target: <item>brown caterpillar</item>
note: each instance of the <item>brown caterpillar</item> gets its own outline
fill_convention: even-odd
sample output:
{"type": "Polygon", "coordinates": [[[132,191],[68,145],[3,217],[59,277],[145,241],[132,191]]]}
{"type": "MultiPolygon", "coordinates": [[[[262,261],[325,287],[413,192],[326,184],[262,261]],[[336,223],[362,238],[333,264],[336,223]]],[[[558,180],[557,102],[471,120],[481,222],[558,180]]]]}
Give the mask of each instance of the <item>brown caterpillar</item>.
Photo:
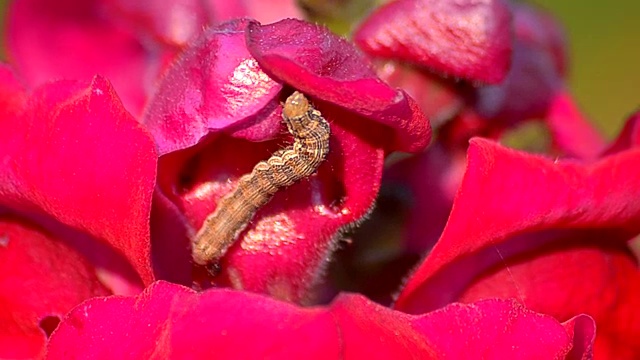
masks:
{"type": "Polygon", "coordinates": [[[241,177],[235,190],[223,197],[218,203],[215,211],[206,218],[202,226],[194,238],[192,254],[196,264],[205,265],[218,261],[235,241],[240,233],[248,224],[258,209],[269,201],[279,189],[289,186],[301,179],[314,173],[329,152],[329,144],[330,128],[328,123],[317,110],[313,107],[302,93],[295,91],[285,102],[282,115],[289,132],[294,136],[294,144],[277,152],[267,160],[259,162],[250,173],[241,177]]]}

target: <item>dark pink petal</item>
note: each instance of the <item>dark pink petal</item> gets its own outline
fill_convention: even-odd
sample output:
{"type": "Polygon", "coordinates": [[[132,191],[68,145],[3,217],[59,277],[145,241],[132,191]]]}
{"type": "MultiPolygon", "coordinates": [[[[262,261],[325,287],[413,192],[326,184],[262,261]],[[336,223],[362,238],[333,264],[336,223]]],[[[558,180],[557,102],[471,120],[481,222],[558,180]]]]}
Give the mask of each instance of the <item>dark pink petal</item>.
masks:
{"type": "Polygon", "coordinates": [[[392,128],[394,133],[390,146],[399,150],[413,152],[425,147],[430,137],[430,131],[427,121],[415,102],[402,91],[394,90],[378,78],[367,59],[351,43],[330,33],[328,29],[299,20],[287,19],[267,26],[251,23],[248,28],[247,41],[249,50],[264,70],[272,76],[313,97],[342,107],[352,112],[381,123],[392,128]]]}
{"type": "Polygon", "coordinates": [[[640,174],[634,165],[640,158],[640,150],[629,150],[603,159],[593,164],[565,161],[557,161],[504,148],[487,140],[474,139],[468,151],[468,166],[444,232],[432,252],[413,275],[400,295],[395,307],[410,312],[425,312],[456,300],[478,273],[502,261],[501,256],[507,257],[540,248],[545,242],[544,237],[534,243],[516,239],[508,240],[521,233],[545,230],[585,228],[596,229],[610,228],[617,229],[617,238],[625,238],[625,234],[640,232],[640,203],[634,200],[640,196],[640,189],[636,186],[640,178],[640,174]],[[498,253],[495,245],[502,245],[498,253]]]}
{"type": "Polygon", "coordinates": [[[462,150],[448,149],[440,143],[436,143],[423,153],[411,158],[406,159],[390,166],[383,177],[383,186],[406,191],[409,202],[408,206],[409,210],[404,223],[402,238],[407,251],[418,254],[423,254],[436,243],[447,221],[455,195],[462,179],[466,163],[465,155],[462,150]]]}
{"type": "Polygon", "coordinates": [[[0,151],[4,164],[0,169],[0,205],[12,214],[26,218],[53,233],[84,254],[96,267],[102,279],[115,290],[127,292],[138,288],[141,282],[148,283],[154,279],[150,264],[149,219],[152,192],[155,182],[156,158],[155,145],[147,133],[123,107],[112,87],[104,78],[96,77],[89,86],[73,82],[57,82],[42,87],[28,100],[21,114],[0,118],[0,151]]]}
{"type": "Polygon", "coordinates": [[[37,358],[43,356],[46,340],[63,316],[74,306],[88,298],[111,294],[97,278],[93,266],[79,253],[60,239],[48,234],[34,224],[3,214],[0,224],[0,274],[0,323],[0,358],[37,358]]]}
{"type": "Polygon", "coordinates": [[[65,0],[59,1],[37,0],[13,0],[8,8],[7,31],[7,43],[9,59],[31,88],[48,81],[65,78],[89,81],[98,73],[107,77],[112,81],[126,108],[135,114],[139,113],[145,101],[145,91],[144,86],[150,58],[133,32],[116,25],[114,21],[105,17],[98,0],[65,0]]]}
{"type": "Polygon", "coordinates": [[[137,297],[112,297],[92,299],[78,306],[66,316],[48,343],[48,358],[55,359],[90,354],[99,357],[142,357],[157,356],[171,358],[180,357],[199,358],[214,354],[218,357],[266,358],[381,358],[385,357],[434,359],[459,358],[461,354],[482,353],[489,359],[502,359],[505,353],[524,358],[564,358],[574,343],[581,344],[595,325],[584,315],[563,326],[552,318],[528,310],[512,301],[490,300],[471,305],[454,304],[431,314],[412,316],[377,305],[358,295],[342,295],[326,308],[302,308],[266,297],[237,291],[216,289],[198,293],[170,283],[157,282],[137,297]]]}
{"type": "Polygon", "coordinates": [[[194,40],[167,71],[160,83],[156,94],[145,111],[144,122],[155,138],[161,155],[193,146],[211,132],[223,131],[229,133],[254,129],[240,137],[258,141],[263,141],[274,137],[279,130],[280,117],[278,95],[283,86],[267,76],[247,50],[245,43],[244,32],[250,20],[236,20],[207,30],[202,36],[194,40]]]}
{"type": "Polygon", "coordinates": [[[462,77],[468,80],[495,83],[499,82],[505,77],[510,63],[511,35],[510,10],[504,1],[494,0],[480,2],[468,0],[461,1],[441,0],[397,0],[389,3],[379,8],[362,23],[354,35],[354,41],[368,54],[378,57],[404,60],[450,76],[462,77]]]}
{"type": "Polygon", "coordinates": [[[542,49],[551,55],[554,69],[558,72],[559,76],[565,77],[568,66],[568,47],[565,32],[560,23],[549,13],[540,8],[527,3],[511,3],[512,14],[514,18],[513,23],[515,35],[518,39],[525,44],[542,49]]]}
{"type": "Polygon", "coordinates": [[[478,88],[474,106],[479,115],[490,122],[485,126],[502,127],[509,127],[526,120],[543,119],[550,130],[555,144],[562,153],[577,157],[593,157],[599,154],[604,144],[603,139],[580,113],[565,89],[564,78],[567,59],[566,50],[567,46],[559,24],[549,15],[540,10],[525,4],[513,5],[515,35],[512,65],[505,80],[498,84],[478,88]]]}

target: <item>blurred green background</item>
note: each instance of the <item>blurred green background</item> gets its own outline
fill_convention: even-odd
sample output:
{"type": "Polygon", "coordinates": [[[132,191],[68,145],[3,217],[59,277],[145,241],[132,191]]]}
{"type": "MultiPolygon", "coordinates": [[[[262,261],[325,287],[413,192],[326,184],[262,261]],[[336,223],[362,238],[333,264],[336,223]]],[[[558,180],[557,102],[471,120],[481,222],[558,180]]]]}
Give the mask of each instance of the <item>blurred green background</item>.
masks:
{"type": "MultiPolygon", "coordinates": [[[[608,137],[613,137],[617,132],[628,115],[640,107],[640,71],[637,67],[640,63],[640,26],[638,20],[640,16],[640,2],[626,1],[606,2],[594,0],[575,1],[529,0],[553,13],[565,27],[569,39],[571,59],[569,84],[579,104],[584,111],[608,137]]],[[[1,29],[4,29],[4,11],[8,0],[0,0],[1,29]]],[[[5,58],[4,47],[0,46],[0,57],[5,58]]]]}

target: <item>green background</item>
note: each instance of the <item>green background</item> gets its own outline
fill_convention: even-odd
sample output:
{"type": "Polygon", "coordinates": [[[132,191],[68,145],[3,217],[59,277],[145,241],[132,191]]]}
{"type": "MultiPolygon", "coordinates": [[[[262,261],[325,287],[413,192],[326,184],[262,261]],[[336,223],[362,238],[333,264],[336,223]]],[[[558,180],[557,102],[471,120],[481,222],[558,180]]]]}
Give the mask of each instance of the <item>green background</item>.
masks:
{"type": "MultiPolygon", "coordinates": [[[[615,136],[626,118],[639,107],[640,103],[640,38],[640,2],[630,1],[622,1],[608,2],[592,0],[575,1],[549,0],[530,0],[547,9],[556,16],[565,27],[569,40],[571,61],[570,62],[569,87],[577,98],[577,102],[591,120],[609,137],[615,136]]],[[[8,1],[0,0],[0,16],[4,20],[4,9],[8,1]]],[[[4,50],[0,54],[4,59],[4,50]]],[[[4,29],[4,21],[1,28],[4,29]]]]}

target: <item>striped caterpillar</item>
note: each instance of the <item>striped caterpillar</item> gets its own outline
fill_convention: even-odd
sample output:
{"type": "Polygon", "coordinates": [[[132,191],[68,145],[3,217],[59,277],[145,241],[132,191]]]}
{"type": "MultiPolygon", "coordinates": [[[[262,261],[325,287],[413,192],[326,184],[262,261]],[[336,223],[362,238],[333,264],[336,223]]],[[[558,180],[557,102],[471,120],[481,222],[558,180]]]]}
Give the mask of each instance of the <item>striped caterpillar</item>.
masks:
{"type": "Polygon", "coordinates": [[[328,123],[317,110],[313,107],[302,93],[296,91],[286,99],[282,113],[283,119],[294,139],[293,145],[278,151],[266,161],[261,161],[253,168],[252,172],[241,177],[235,189],[220,200],[214,212],[208,216],[194,238],[192,254],[195,263],[205,265],[218,262],[252,219],[257,210],[271,200],[277,191],[293,184],[303,178],[313,174],[326,157],[329,151],[330,128],[328,123]]]}

